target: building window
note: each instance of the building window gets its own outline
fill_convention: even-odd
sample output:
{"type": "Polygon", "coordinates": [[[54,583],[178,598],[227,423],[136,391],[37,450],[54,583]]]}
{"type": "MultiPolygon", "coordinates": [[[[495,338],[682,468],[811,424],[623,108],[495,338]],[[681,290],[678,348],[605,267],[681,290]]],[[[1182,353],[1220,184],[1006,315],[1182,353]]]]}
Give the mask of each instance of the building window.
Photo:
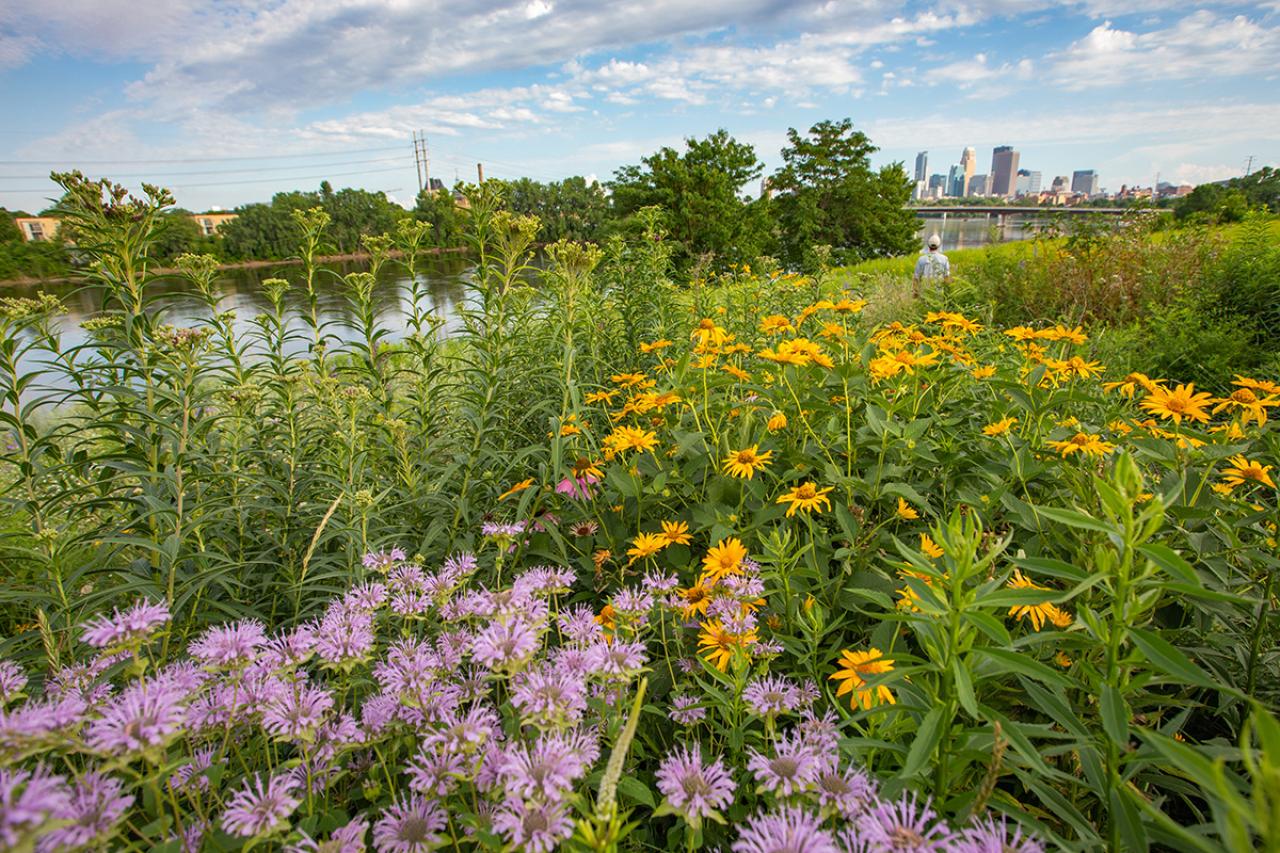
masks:
{"type": "Polygon", "coordinates": [[[40,241],[45,239],[42,223],[26,223],[27,226],[29,239],[33,241],[40,241]]]}

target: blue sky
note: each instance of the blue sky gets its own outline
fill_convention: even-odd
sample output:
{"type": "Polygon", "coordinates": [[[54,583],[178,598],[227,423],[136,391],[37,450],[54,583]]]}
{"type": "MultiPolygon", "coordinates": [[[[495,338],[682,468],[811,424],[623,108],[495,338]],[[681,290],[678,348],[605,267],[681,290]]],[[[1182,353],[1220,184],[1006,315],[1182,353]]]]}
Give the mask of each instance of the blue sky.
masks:
{"type": "Polygon", "coordinates": [[[875,160],[913,162],[917,150],[928,149],[931,172],[945,172],[967,144],[977,148],[980,173],[987,170],[993,145],[1014,144],[1025,167],[1051,176],[1094,167],[1106,188],[1161,179],[1194,183],[1239,175],[1252,154],[1255,167],[1280,161],[1280,0],[1247,4],[1135,0],[921,2],[737,0],[219,0],[64,0],[41,4],[0,0],[0,206],[35,210],[55,193],[46,172],[72,166],[134,186],[143,179],[172,186],[181,206],[198,209],[264,200],[279,189],[311,189],[327,174],[335,185],[383,190],[407,204],[417,191],[410,133],[427,132],[433,177],[474,179],[477,161],[489,176],[552,179],[580,173],[607,179],[617,167],[684,138],[726,128],[775,168],[788,128],[849,116],[881,149],[875,160]]]}

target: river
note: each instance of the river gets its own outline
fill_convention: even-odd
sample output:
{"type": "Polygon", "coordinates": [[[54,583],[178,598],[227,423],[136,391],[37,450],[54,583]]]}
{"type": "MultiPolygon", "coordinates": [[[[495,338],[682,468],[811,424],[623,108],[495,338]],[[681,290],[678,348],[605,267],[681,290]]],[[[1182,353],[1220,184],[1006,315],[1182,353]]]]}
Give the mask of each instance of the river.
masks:
{"type": "Polygon", "coordinates": [[[937,234],[941,239],[941,251],[978,247],[994,242],[1006,242],[1030,239],[1036,236],[1036,227],[1028,218],[1010,217],[1009,223],[1001,230],[995,217],[976,216],[948,216],[945,220],[941,217],[921,219],[918,235],[922,244],[931,234],[937,234]]]}

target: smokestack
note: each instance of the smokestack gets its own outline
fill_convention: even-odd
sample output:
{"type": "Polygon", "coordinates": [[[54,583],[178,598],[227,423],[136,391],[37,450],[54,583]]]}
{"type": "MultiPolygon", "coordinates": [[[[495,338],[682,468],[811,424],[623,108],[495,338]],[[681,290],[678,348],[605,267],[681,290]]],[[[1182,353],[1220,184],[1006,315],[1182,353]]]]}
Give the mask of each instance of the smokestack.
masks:
{"type": "Polygon", "coordinates": [[[483,163],[477,163],[478,183],[483,184],[484,180],[483,163]]]}

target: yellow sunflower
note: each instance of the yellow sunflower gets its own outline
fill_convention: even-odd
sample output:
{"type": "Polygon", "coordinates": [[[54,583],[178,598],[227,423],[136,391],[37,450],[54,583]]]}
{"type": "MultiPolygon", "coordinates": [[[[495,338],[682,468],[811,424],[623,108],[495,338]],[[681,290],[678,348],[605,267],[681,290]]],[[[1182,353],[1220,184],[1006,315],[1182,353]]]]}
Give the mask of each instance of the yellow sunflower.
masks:
{"type": "Polygon", "coordinates": [[[870,710],[873,706],[881,704],[895,704],[896,700],[889,688],[883,684],[869,685],[864,676],[882,675],[893,671],[894,660],[885,658],[879,649],[873,647],[866,651],[843,650],[837,663],[838,668],[828,679],[839,682],[837,696],[851,695],[851,707],[855,709],[860,706],[865,710],[870,710]]]}
{"type": "Polygon", "coordinates": [[[1223,471],[1224,483],[1231,488],[1250,482],[1259,483],[1273,488],[1277,487],[1269,474],[1274,466],[1263,465],[1259,462],[1246,459],[1243,455],[1239,454],[1227,460],[1230,466],[1223,471]]]}
{"type": "Polygon", "coordinates": [[[651,557],[670,544],[665,535],[656,533],[641,533],[632,540],[634,546],[629,548],[626,553],[631,558],[630,562],[651,557]]]}
{"type": "Polygon", "coordinates": [[[742,562],[746,557],[748,552],[739,539],[730,537],[722,540],[709,550],[702,563],[705,577],[716,583],[725,576],[736,574],[740,571],[742,562]]]}
{"type": "Polygon", "coordinates": [[[758,444],[744,449],[732,452],[721,462],[725,473],[738,478],[753,479],[754,473],[765,468],[772,458],[773,452],[769,451],[759,452],[758,444]]]}
{"type": "Polygon", "coordinates": [[[515,484],[499,496],[498,500],[501,501],[526,489],[532,486],[534,482],[534,478],[528,478],[515,484]]]}
{"type": "Polygon", "coordinates": [[[1212,395],[1206,392],[1195,392],[1193,382],[1183,385],[1179,385],[1172,391],[1163,386],[1154,386],[1150,391],[1149,396],[1140,403],[1141,407],[1152,413],[1180,424],[1184,417],[1190,421],[1207,422],[1211,417],[1206,409],[1212,402],[1212,395]]]}
{"type": "Polygon", "coordinates": [[[661,535],[667,540],[668,544],[678,544],[682,545],[689,544],[691,538],[687,522],[681,521],[662,521],[661,524],[663,529],[661,535]]]}
{"type": "Polygon", "coordinates": [[[1008,416],[983,427],[982,432],[987,436],[994,437],[1006,434],[1011,430],[1012,426],[1019,422],[1016,417],[1008,416]]]}
{"type": "Polygon", "coordinates": [[[704,658],[721,672],[725,671],[737,652],[758,641],[758,636],[754,630],[744,634],[733,634],[724,629],[719,619],[700,623],[699,650],[704,653],[704,658]]]}
{"type": "Polygon", "coordinates": [[[827,510],[831,509],[831,501],[826,495],[833,491],[833,487],[818,488],[815,484],[807,482],[795,487],[777,499],[776,503],[780,504],[789,503],[790,505],[785,513],[786,517],[791,517],[798,511],[811,512],[816,510],[821,512],[824,504],[827,510]]]}
{"type": "MultiPolygon", "coordinates": [[[[1009,615],[1021,619],[1029,619],[1036,631],[1041,630],[1047,621],[1061,628],[1069,627],[1072,618],[1049,601],[1039,603],[1016,605],[1009,610],[1009,615]]],[[[1047,587],[1041,586],[1022,575],[1020,570],[1015,569],[1013,578],[1007,584],[1010,589],[1026,589],[1050,591],[1047,587]]]]}
{"type": "Polygon", "coordinates": [[[913,520],[919,518],[919,513],[909,504],[903,498],[899,497],[897,502],[896,515],[900,518],[906,520],[913,520]]]}

